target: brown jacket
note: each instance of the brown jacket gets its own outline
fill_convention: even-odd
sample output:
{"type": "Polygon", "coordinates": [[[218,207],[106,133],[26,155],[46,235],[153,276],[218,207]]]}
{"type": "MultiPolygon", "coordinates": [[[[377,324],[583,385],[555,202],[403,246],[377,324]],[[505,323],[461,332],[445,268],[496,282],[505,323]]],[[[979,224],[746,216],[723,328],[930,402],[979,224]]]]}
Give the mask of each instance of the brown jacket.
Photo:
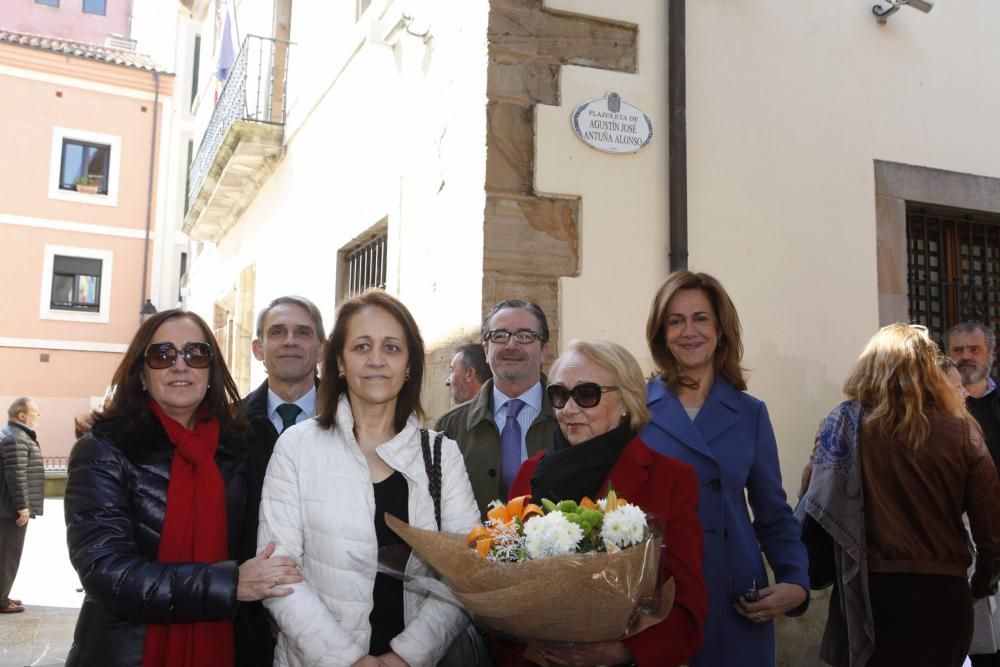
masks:
{"type": "Polygon", "coordinates": [[[978,572],[976,579],[993,580],[995,562],[1000,556],[1000,483],[992,460],[978,429],[964,420],[932,409],[928,413],[930,432],[927,442],[916,449],[888,441],[873,433],[862,433],[860,450],[864,492],[867,550],[869,571],[880,573],[942,574],[965,577],[971,559],[961,515],[967,512],[973,538],[979,553],[977,569],[986,568],[990,572],[978,572]]]}

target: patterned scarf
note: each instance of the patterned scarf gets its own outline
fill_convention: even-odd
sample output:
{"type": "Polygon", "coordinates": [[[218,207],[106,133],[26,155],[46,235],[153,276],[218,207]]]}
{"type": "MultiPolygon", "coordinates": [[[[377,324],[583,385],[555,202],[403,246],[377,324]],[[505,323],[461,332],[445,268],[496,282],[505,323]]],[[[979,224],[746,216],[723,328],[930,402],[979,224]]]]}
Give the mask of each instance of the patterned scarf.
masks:
{"type": "MultiPolygon", "coordinates": [[[[203,421],[201,412],[192,431],[166,415],[158,404],[150,399],[149,408],[159,420],[175,448],[171,465],[165,514],[157,560],[164,563],[202,562],[209,563],[228,559],[225,485],[214,459],[219,443],[219,424],[217,418],[203,421]]],[[[142,667],[232,667],[234,663],[234,646],[233,625],[231,620],[147,625],[142,667]]]]}
{"type": "Polygon", "coordinates": [[[857,402],[845,401],[832,410],[819,427],[810,486],[800,505],[833,538],[837,577],[836,593],[839,597],[841,615],[830,615],[821,644],[820,656],[828,663],[840,667],[864,667],[874,650],[874,628],[869,596],[862,475],[859,449],[861,410],[857,402]]]}

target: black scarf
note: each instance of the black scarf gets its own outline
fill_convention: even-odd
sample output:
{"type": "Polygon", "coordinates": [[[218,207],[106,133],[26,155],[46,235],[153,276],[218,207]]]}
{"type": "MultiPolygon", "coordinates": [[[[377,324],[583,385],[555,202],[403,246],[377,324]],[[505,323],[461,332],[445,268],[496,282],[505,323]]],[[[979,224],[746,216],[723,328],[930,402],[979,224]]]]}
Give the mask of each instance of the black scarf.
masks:
{"type": "Polygon", "coordinates": [[[533,502],[539,503],[543,497],[556,502],[563,500],[579,501],[585,496],[595,500],[610,472],[626,445],[636,434],[626,420],[622,425],[608,432],[576,445],[571,445],[565,438],[559,428],[555,430],[553,447],[549,448],[540,460],[531,479],[533,502]]]}

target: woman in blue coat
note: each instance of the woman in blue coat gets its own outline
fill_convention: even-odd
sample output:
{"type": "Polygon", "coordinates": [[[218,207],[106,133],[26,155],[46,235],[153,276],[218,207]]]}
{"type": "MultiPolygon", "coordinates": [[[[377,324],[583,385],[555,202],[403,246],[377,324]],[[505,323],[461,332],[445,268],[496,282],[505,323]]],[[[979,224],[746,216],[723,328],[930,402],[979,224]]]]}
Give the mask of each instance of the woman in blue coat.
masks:
{"type": "Polygon", "coordinates": [[[702,650],[691,662],[692,667],[770,667],[775,664],[774,619],[778,614],[799,615],[808,605],[807,555],[782,486],[775,438],[764,403],[748,394],[741,364],[743,348],[740,338],[741,328],[736,310],[720,282],[707,274],[682,271],[671,274],[659,289],[653,301],[647,325],[647,340],[660,375],[647,385],[651,421],[640,435],[650,448],[694,466],[700,485],[698,515],[705,534],[703,574],[709,591],[709,609],[702,650]],[[761,550],[774,571],[776,582],[769,585],[761,550]]]}

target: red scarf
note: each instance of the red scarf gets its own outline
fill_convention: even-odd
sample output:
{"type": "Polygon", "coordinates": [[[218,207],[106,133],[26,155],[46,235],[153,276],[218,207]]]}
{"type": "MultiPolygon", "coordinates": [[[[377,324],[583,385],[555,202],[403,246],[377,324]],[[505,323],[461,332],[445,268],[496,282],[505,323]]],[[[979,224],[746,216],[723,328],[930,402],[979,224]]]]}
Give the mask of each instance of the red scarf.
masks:
{"type": "MultiPolygon", "coordinates": [[[[165,514],[157,560],[164,563],[201,562],[210,563],[228,559],[225,485],[214,459],[219,443],[219,424],[217,418],[202,422],[200,413],[194,429],[189,430],[165,414],[158,404],[150,400],[148,405],[163,427],[175,450],[171,465],[165,514]]],[[[232,667],[234,663],[234,646],[233,625],[231,620],[187,623],[147,624],[142,667],[232,667]]]]}

